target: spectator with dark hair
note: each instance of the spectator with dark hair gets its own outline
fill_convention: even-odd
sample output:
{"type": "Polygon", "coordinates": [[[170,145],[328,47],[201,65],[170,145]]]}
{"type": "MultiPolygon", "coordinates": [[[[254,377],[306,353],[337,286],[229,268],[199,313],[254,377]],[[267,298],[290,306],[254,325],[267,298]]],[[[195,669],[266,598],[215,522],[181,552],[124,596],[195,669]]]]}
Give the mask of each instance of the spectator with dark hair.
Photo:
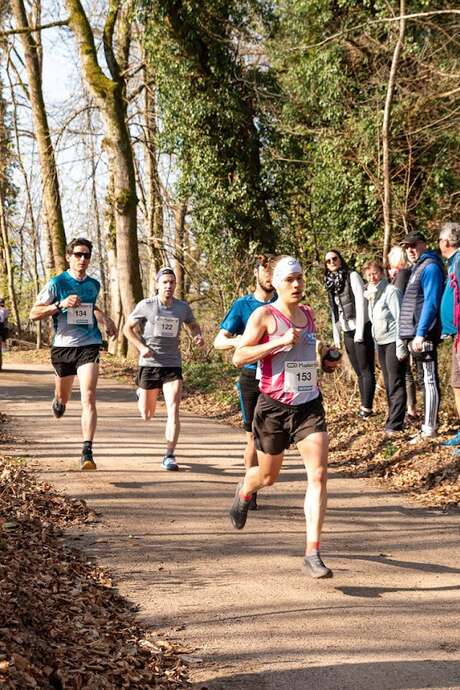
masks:
{"type": "MultiPolygon", "coordinates": [[[[402,247],[395,245],[390,250],[387,257],[387,271],[391,283],[400,290],[402,296],[404,295],[411,273],[411,266],[406,252],[402,247]]],[[[413,357],[409,352],[406,362],[406,372],[405,376],[407,405],[406,422],[414,424],[418,421],[418,417],[416,405],[416,384],[413,372],[413,357]]]]}
{"type": "MultiPolygon", "coordinates": [[[[439,237],[439,246],[442,256],[447,259],[448,273],[441,304],[441,325],[442,335],[446,337],[453,336],[451,375],[451,384],[453,389],[457,411],[460,418],[460,223],[448,222],[442,226],[439,237]]],[[[454,455],[460,455],[460,430],[453,437],[443,443],[447,446],[453,447],[454,455]]]]}
{"type": "Polygon", "coordinates": [[[375,391],[374,354],[375,350],[368,313],[367,302],[364,296],[364,286],[362,278],[358,272],[350,270],[339,251],[330,249],[325,255],[324,282],[328,293],[332,322],[334,341],[335,347],[340,347],[341,341],[340,333],[343,333],[344,345],[352,366],[358,378],[360,397],[360,408],[357,415],[365,420],[373,414],[373,403],[375,391]]]}
{"type": "Polygon", "coordinates": [[[444,284],[444,273],[442,261],[438,254],[428,250],[425,238],[421,232],[411,232],[403,239],[402,246],[406,251],[409,260],[413,265],[411,276],[402,300],[399,329],[400,336],[406,343],[415,360],[419,385],[424,395],[424,422],[419,432],[410,442],[414,444],[424,439],[435,437],[437,433],[438,414],[440,395],[440,390],[437,366],[437,350],[441,332],[439,311],[444,284]]]}
{"type": "Polygon", "coordinates": [[[368,282],[365,293],[369,306],[369,314],[372,324],[372,333],[377,346],[378,356],[383,375],[388,405],[388,414],[385,424],[385,432],[387,436],[393,435],[403,429],[406,407],[405,371],[406,367],[405,361],[408,353],[407,348],[401,340],[398,332],[401,298],[401,292],[385,278],[383,267],[378,261],[371,261],[364,268],[364,274],[368,282]]]}

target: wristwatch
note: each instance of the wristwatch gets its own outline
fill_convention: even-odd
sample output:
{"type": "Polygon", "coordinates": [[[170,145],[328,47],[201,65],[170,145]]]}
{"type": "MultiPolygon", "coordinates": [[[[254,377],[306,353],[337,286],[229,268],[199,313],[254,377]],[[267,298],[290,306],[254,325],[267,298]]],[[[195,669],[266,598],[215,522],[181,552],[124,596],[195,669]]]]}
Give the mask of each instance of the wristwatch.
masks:
{"type": "Polygon", "coordinates": [[[60,304],[60,301],[58,301],[54,303],[54,305],[58,310],[58,312],[62,312],[62,308],[60,304]]]}

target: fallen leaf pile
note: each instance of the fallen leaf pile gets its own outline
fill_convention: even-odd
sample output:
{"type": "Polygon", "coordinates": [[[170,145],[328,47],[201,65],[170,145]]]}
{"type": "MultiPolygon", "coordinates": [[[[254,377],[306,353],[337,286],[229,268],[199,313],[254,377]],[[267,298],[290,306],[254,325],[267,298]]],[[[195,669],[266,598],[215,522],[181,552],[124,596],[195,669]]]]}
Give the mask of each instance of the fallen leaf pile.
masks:
{"type": "Polygon", "coordinates": [[[356,477],[376,477],[385,489],[406,493],[423,506],[455,511],[460,509],[460,457],[454,456],[451,449],[443,447],[440,442],[452,434],[452,426],[455,420],[448,410],[441,409],[440,415],[439,436],[435,439],[427,439],[413,446],[409,442],[420,428],[421,421],[415,426],[411,426],[401,433],[389,439],[384,434],[384,426],[387,410],[385,395],[382,389],[377,392],[375,409],[376,415],[366,420],[358,418],[359,399],[357,392],[339,373],[324,382],[323,393],[327,406],[327,416],[330,439],[330,465],[334,471],[356,477]]]}
{"type": "Polygon", "coordinates": [[[0,458],[0,687],[8,689],[114,690],[120,688],[171,690],[188,686],[188,667],[179,654],[190,651],[152,634],[146,635],[135,622],[135,609],[117,593],[106,571],[91,564],[81,552],[67,546],[61,528],[67,524],[84,523],[93,517],[83,501],[70,500],[56,493],[50,485],[37,482],[17,459],[0,458]]]}

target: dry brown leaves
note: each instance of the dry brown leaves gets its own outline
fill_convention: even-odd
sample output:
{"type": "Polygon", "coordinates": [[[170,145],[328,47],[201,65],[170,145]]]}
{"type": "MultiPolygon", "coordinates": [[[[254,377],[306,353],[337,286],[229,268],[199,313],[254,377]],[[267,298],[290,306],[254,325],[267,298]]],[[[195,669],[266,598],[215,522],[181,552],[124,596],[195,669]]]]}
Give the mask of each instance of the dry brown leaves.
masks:
{"type": "Polygon", "coordinates": [[[134,607],[118,595],[107,572],[87,561],[83,554],[66,546],[61,527],[67,524],[90,521],[93,517],[83,501],[73,501],[56,493],[49,485],[37,482],[18,460],[0,457],[0,685],[5,688],[28,688],[78,690],[82,689],[109,690],[124,688],[171,690],[188,686],[187,666],[180,655],[192,651],[145,633],[136,625],[134,607]]]}
{"type": "Polygon", "coordinates": [[[361,477],[376,477],[386,489],[407,493],[421,505],[446,510],[460,510],[460,457],[454,457],[451,450],[440,445],[450,431],[455,420],[450,418],[446,411],[440,410],[440,436],[434,440],[426,440],[415,446],[407,443],[420,427],[413,427],[391,439],[385,437],[383,431],[387,408],[383,389],[379,389],[376,397],[376,416],[364,421],[355,416],[359,406],[359,398],[352,385],[348,384],[342,375],[338,374],[326,379],[323,386],[324,397],[327,402],[327,417],[331,441],[330,448],[330,465],[347,475],[361,477]]]}

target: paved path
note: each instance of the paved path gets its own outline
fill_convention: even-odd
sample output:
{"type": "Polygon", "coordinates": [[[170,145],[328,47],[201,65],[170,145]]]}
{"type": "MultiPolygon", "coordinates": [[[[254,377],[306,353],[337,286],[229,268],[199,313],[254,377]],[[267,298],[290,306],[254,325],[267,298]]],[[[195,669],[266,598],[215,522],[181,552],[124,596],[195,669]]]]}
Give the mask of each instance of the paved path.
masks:
{"type": "Polygon", "coordinates": [[[14,416],[17,431],[29,440],[15,450],[37,460],[43,477],[71,495],[87,499],[91,507],[102,513],[100,523],[83,533],[79,542],[116,574],[120,591],[139,604],[143,621],[160,630],[169,631],[197,650],[194,655],[203,660],[193,665],[194,687],[212,690],[326,690],[460,688],[460,517],[415,508],[400,496],[387,494],[367,480],[345,478],[331,471],[329,508],[323,541],[323,555],[336,574],[332,580],[315,582],[303,575],[300,569],[304,535],[302,505],[305,486],[304,472],[295,452],[288,455],[280,482],[260,497],[261,510],[250,515],[246,529],[239,534],[230,527],[227,512],[237,478],[241,475],[242,432],[193,415],[185,415],[178,456],[183,470],[175,475],[158,468],[163,448],[164,411],[160,409],[157,419],[146,424],[137,417],[132,388],[102,379],[99,389],[99,427],[94,450],[99,469],[95,474],[76,471],[80,448],[78,395],[70,404],[65,417],[57,421],[51,416],[52,376],[48,366],[9,364],[0,375],[0,409],[14,416]]]}

